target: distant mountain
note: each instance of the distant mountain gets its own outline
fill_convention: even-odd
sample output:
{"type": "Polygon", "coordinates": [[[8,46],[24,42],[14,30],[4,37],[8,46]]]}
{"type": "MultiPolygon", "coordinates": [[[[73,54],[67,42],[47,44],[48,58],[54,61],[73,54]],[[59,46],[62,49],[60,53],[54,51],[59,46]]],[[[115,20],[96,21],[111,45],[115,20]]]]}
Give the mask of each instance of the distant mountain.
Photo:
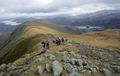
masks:
{"type": "MultiPolygon", "coordinates": [[[[38,19],[45,20],[51,23],[61,26],[67,26],[71,27],[75,26],[76,27],[80,27],[77,29],[79,29],[85,32],[98,31],[107,29],[111,29],[111,28],[113,29],[120,28],[120,10],[102,10],[104,11],[99,11],[94,13],[84,14],[75,16],[65,15],[59,15],[44,17],[20,17],[9,19],[6,20],[9,21],[9,20],[17,23],[21,23],[21,24],[26,22],[29,21],[33,21],[38,19]],[[85,28],[87,29],[83,29],[79,28],[82,26],[83,27],[94,27],[93,29],[85,28]],[[101,27],[99,28],[94,28],[96,27],[101,27]]],[[[1,23],[0,24],[0,31],[9,32],[13,31],[17,26],[11,26],[1,23]]]]}
{"type": "Polygon", "coordinates": [[[17,26],[5,25],[7,24],[0,23],[0,32],[13,32],[17,27],[17,26]]]}
{"type": "Polygon", "coordinates": [[[96,26],[102,27],[106,29],[111,28],[120,28],[120,11],[116,10],[114,11],[106,10],[108,11],[103,11],[97,12],[93,14],[89,15],[88,16],[83,18],[79,18],[74,22],[71,24],[77,26],[81,25],[85,25],[96,26]]]}
{"type": "Polygon", "coordinates": [[[64,25],[79,26],[96,26],[101,27],[105,29],[112,28],[120,28],[120,10],[102,10],[104,11],[100,11],[93,13],[87,14],[76,16],[57,16],[46,18],[45,20],[58,24],[64,25]]]}
{"type": "Polygon", "coordinates": [[[8,19],[0,20],[0,32],[13,32],[18,26],[19,25],[28,21],[32,21],[37,19],[38,18],[33,18],[29,17],[31,18],[22,17],[18,17],[16,18],[12,18],[8,19]],[[15,24],[16,24],[16,25],[15,26],[15,24]]]}

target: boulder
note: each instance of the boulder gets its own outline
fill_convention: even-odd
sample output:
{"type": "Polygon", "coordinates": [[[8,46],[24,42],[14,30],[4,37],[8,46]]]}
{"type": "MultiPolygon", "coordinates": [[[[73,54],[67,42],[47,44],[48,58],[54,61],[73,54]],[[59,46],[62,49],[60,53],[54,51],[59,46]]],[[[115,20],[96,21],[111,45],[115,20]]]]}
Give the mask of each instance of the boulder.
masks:
{"type": "Polygon", "coordinates": [[[52,65],[50,64],[46,64],[46,69],[48,73],[49,71],[49,74],[52,70],[52,65]]]}
{"type": "Polygon", "coordinates": [[[75,52],[71,51],[70,53],[73,57],[77,57],[76,56],[75,52]]]}
{"type": "Polygon", "coordinates": [[[79,59],[81,58],[81,55],[77,54],[76,53],[76,58],[79,59]]]}
{"type": "Polygon", "coordinates": [[[40,57],[38,58],[35,59],[37,60],[33,61],[37,64],[41,64],[45,59],[44,57],[40,57]]]}
{"type": "Polygon", "coordinates": [[[6,75],[3,71],[2,73],[1,71],[0,76],[6,76],[6,75]]]}
{"type": "Polygon", "coordinates": [[[63,56],[62,58],[64,62],[70,62],[70,58],[67,56],[63,56]]]}
{"type": "Polygon", "coordinates": [[[73,66],[75,67],[71,70],[77,72],[78,72],[78,70],[77,66],[73,66]]]}
{"type": "Polygon", "coordinates": [[[92,67],[89,65],[84,66],[85,69],[92,71],[92,67]]]}
{"type": "Polygon", "coordinates": [[[62,54],[62,55],[67,57],[68,55],[68,51],[64,51],[62,54]]]}
{"type": "Polygon", "coordinates": [[[79,73],[80,72],[84,69],[82,66],[79,66],[78,69],[79,73]]]}
{"type": "Polygon", "coordinates": [[[69,72],[72,72],[72,70],[74,67],[69,63],[64,63],[64,68],[67,72],[71,73],[69,72]]]}
{"type": "Polygon", "coordinates": [[[15,70],[13,71],[8,71],[10,72],[6,75],[9,76],[19,76],[23,73],[22,72],[21,70],[15,70]]]}
{"type": "Polygon", "coordinates": [[[77,65],[77,59],[73,58],[70,59],[71,64],[75,65],[76,63],[77,65]]]}
{"type": "Polygon", "coordinates": [[[114,65],[111,66],[114,71],[118,73],[120,73],[120,66],[114,65]]]}
{"type": "Polygon", "coordinates": [[[72,73],[71,72],[69,76],[80,76],[82,75],[78,73],[74,71],[72,73]]]}
{"type": "Polygon", "coordinates": [[[15,69],[17,68],[16,64],[12,64],[8,67],[7,71],[17,70],[15,69]]]}
{"type": "Polygon", "coordinates": [[[53,54],[49,54],[47,55],[46,55],[48,59],[52,60],[50,61],[55,61],[56,59],[56,58],[53,54]]]}
{"type": "Polygon", "coordinates": [[[81,55],[81,58],[86,59],[87,59],[87,56],[83,55],[81,55]]]}
{"type": "Polygon", "coordinates": [[[53,76],[60,76],[62,74],[63,68],[60,62],[56,61],[53,61],[52,66],[53,76]]]}
{"type": "Polygon", "coordinates": [[[2,64],[1,66],[0,64],[0,72],[3,71],[5,71],[7,67],[7,65],[6,64],[2,64]]]}
{"type": "Polygon", "coordinates": [[[104,68],[103,71],[105,75],[106,76],[112,76],[111,70],[110,72],[108,69],[104,68]]]}
{"type": "Polygon", "coordinates": [[[86,61],[82,61],[84,62],[82,63],[83,67],[88,67],[88,63],[86,61]]]}
{"type": "Polygon", "coordinates": [[[38,68],[38,72],[41,76],[45,70],[46,69],[42,66],[38,66],[37,70],[38,68]]]}
{"type": "Polygon", "coordinates": [[[77,59],[77,64],[82,67],[83,60],[79,59],[77,59]]]}

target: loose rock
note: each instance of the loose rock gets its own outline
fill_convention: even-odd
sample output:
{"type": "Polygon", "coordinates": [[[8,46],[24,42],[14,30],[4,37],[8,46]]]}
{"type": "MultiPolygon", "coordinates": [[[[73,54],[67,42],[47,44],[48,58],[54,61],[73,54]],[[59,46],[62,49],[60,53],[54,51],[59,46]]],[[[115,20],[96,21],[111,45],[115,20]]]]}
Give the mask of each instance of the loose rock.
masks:
{"type": "Polygon", "coordinates": [[[46,69],[42,66],[38,66],[38,72],[41,76],[44,71],[46,69]]]}
{"type": "Polygon", "coordinates": [[[40,57],[38,58],[34,61],[36,64],[40,64],[46,59],[44,57],[40,57]]]}
{"type": "Polygon", "coordinates": [[[3,71],[5,71],[7,67],[7,65],[6,64],[2,64],[1,66],[0,64],[0,72],[3,71]]]}
{"type": "Polygon", "coordinates": [[[10,71],[15,70],[17,68],[16,65],[17,64],[11,64],[11,66],[8,66],[10,67],[6,70],[10,71]]]}
{"type": "Polygon", "coordinates": [[[50,54],[47,55],[48,59],[50,59],[52,61],[56,60],[56,57],[54,55],[50,54]]]}
{"type": "Polygon", "coordinates": [[[74,71],[72,73],[71,72],[69,76],[80,76],[82,75],[78,73],[74,71]]]}
{"type": "Polygon", "coordinates": [[[49,71],[49,74],[52,70],[52,65],[48,64],[46,64],[46,69],[48,73],[49,71]]]}
{"type": "Polygon", "coordinates": [[[53,75],[54,76],[60,76],[62,74],[63,68],[61,64],[59,63],[61,62],[55,61],[52,63],[53,75]]]}
{"type": "Polygon", "coordinates": [[[103,71],[105,75],[106,76],[112,76],[112,74],[108,69],[104,68],[103,71]]]}
{"type": "Polygon", "coordinates": [[[2,73],[1,71],[0,76],[6,76],[6,75],[3,71],[2,73]]]}
{"type": "Polygon", "coordinates": [[[71,73],[69,72],[72,72],[72,70],[74,67],[69,63],[64,63],[64,68],[67,72],[71,73]]]}

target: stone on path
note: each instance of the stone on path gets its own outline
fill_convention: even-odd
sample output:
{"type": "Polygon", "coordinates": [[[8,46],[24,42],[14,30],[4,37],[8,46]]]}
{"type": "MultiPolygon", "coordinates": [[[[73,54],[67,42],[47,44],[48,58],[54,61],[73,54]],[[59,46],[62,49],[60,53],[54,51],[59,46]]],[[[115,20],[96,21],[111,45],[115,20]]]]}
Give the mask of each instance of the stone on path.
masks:
{"type": "Polygon", "coordinates": [[[42,66],[38,66],[38,72],[41,76],[45,70],[46,69],[42,66]]]}
{"type": "Polygon", "coordinates": [[[60,62],[57,61],[53,61],[52,65],[53,75],[54,76],[60,76],[62,74],[63,68],[60,62]]]}

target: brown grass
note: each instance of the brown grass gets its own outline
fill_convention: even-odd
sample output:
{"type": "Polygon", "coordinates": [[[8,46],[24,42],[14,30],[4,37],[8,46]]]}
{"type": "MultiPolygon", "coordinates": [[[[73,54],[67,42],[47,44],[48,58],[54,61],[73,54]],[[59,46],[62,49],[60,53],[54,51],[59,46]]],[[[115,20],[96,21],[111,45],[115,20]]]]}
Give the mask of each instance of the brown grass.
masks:
{"type": "Polygon", "coordinates": [[[81,35],[56,35],[56,37],[62,37],[68,39],[70,41],[74,41],[79,42],[83,44],[91,45],[96,46],[102,48],[117,49],[119,49],[120,51],[120,30],[118,29],[114,30],[109,30],[101,32],[91,33],[89,33],[81,35]]]}

